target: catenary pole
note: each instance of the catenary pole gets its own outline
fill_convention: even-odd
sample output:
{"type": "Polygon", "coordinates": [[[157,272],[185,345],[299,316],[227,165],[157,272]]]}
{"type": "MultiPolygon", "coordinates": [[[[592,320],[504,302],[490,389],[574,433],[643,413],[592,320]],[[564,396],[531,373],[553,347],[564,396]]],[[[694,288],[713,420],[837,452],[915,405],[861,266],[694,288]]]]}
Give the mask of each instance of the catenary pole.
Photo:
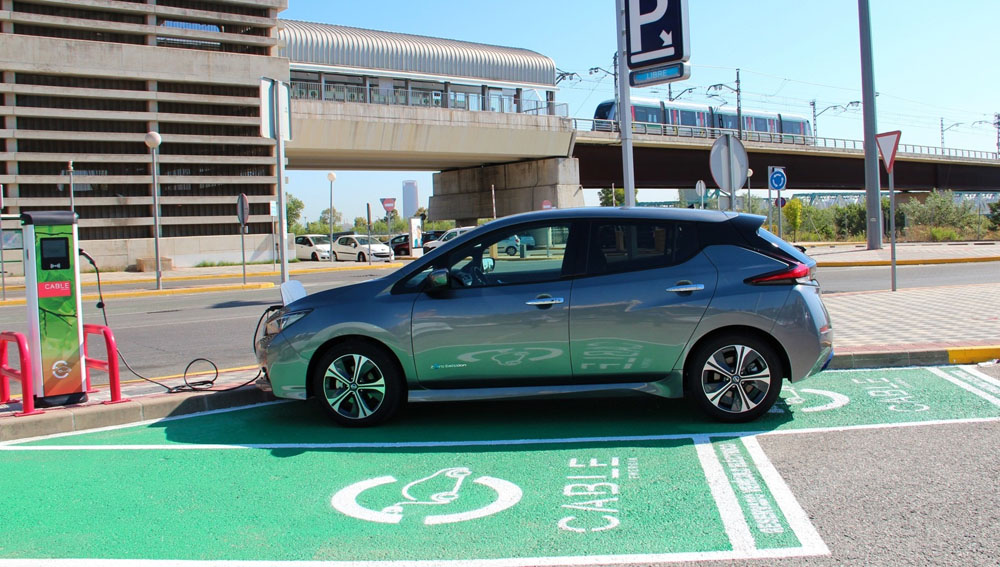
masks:
{"type": "Polygon", "coordinates": [[[862,77],[864,133],[866,216],[867,249],[872,250],[882,249],[881,212],[879,167],[876,140],[877,127],[870,16],[868,0],[858,0],[860,42],[862,77]]]}
{"type": "Polygon", "coordinates": [[[630,92],[628,79],[627,54],[627,43],[625,35],[625,0],[616,0],[618,41],[618,57],[617,66],[619,98],[620,103],[617,111],[622,147],[623,174],[625,195],[625,207],[635,207],[635,188],[633,154],[632,127],[630,92]]]}

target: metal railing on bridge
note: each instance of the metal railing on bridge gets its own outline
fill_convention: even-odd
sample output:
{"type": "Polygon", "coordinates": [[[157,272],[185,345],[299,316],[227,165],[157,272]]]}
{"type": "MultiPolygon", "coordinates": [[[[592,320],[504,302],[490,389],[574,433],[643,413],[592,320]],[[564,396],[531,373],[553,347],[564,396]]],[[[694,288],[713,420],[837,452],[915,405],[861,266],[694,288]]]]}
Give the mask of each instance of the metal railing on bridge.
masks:
{"type": "MultiPolygon", "coordinates": [[[[860,140],[833,138],[744,130],[742,134],[742,140],[756,142],[833,149],[864,150],[864,142],[860,140]]],[[[740,132],[730,129],[638,122],[633,122],[633,133],[669,137],[715,139],[727,133],[737,136],[740,132]]],[[[992,160],[1000,160],[1000,154],[992,152],[907,144],[900,144],[898,152],[902,154],[992,160]]],[[[618,121],[603,119],[589,119],[573,118],[573,127],[579,131],[619,132],[618,121]]]]}
{"type": "Polygon", "coordinates": [[[338,84],[324,84],[292,81],[291,86],[291,96],[295,99],[303,99],[374,104],[456,109],[461,110],[540,115],[568,116],[568,105],[564,103],[547,102],[522,98],[518,99],[511,95],[491,94],[484,96],[478,93],[456,92],[447,92],[436,90],[354,86],[338,84]]]}

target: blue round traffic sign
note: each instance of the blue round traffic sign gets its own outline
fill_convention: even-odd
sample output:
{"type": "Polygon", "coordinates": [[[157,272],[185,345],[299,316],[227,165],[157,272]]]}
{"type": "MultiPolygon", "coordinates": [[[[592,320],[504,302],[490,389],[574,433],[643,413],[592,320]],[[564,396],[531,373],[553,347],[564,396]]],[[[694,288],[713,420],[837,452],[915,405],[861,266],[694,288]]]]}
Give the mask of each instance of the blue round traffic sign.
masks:
{"type": "Polygon", "coordinates": [[[781,190],[785,188],[787,182],[787,178],[783,170],[779,169],[775,169],[771,174],[769,178],[769,183],[771,188],[774,189],[781,190]]]}

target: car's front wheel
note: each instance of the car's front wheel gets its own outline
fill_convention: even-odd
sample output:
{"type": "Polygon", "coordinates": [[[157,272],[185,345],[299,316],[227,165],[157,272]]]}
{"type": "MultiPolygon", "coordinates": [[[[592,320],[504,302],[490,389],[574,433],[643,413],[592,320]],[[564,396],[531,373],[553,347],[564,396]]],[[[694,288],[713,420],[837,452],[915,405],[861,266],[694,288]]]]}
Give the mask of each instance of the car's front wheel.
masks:
{"type": "Polygon", "coordinates": [[[334,347],[323,354],[313,376],[313,392],[329,416],[340,425],[351,427],[362,427],[378,424],[390,418],[397,410],[405,395],[404,383],[400,371],[391,357],[381,348],[362,341],[350,341],[334,347]]]}
{"type": "Polygon", "coordinates": [[[507,246],[505,251],[508,256],[515,256],[517,253],[517,249],[516,247],[511,245],[512,246],[507,246]]]}
{"type": "Polygon", "coordinates": [[[694,350],[685,368],[685,379],[688,394],[703,412],[716,419],[727,422],[743,422],[753,420],[767,412],[777,400],[782,386],[783,369],[781,360],[774,348],[766,342],[756,337],[731,334],[721,336],[706,342],[694,350]]]}
{"type": "Polygon", "coordinates": [[[357,257],[357,262],[364,262],[366,261],[366,257],[364,253],[359,253],[357,257]]]}
{"type": "Polygon", "coordinates": [[[312,262],[313,261],[318,261],[319,259],[318,254],[315,252],[314,251],[311,255],[312,262]]]}

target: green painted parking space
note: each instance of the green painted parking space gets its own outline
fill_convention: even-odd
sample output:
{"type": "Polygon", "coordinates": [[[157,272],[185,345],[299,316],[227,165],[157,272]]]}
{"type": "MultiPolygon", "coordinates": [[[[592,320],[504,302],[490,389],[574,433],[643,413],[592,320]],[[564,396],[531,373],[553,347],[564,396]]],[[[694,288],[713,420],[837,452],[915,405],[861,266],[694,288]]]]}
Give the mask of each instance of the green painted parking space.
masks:
{"type": "Polygon", "coordinates": [[[757,434],[1000,418],[1000,382],[969,367],[871,371],[827,372],[787,388],[772,413],[751,424],[725,425],[710,422],[680,401],[637,396],[452,404],[414,404],[386,427],[358,430],[333,427],[317,408],[303,402],[282,403],[67,436],[0,444],[0,477],[8,500],[0,511],[0,559],[67,559],[85,566],[104,559],[213,561],[328,561],[339,565],[424,561],[430,564],[515,566],[543,564],[646,563],[684,560],[788,557],[828,553],[823,541],[757,442],[757,434]]]}

